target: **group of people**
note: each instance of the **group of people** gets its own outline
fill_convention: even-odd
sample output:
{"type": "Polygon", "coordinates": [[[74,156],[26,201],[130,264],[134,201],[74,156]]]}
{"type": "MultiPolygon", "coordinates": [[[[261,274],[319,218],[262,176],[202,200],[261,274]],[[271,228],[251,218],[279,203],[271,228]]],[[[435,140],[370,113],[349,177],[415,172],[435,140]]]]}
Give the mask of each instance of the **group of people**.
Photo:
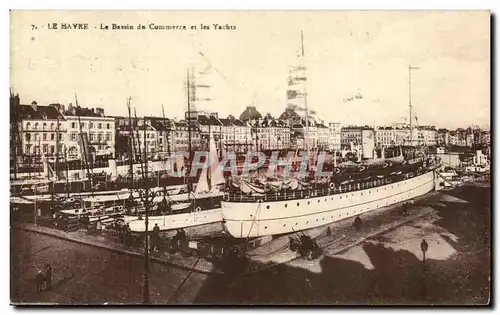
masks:
{"type": "Polygon", "coordinates": [[[414,200],[410,200],[410,201],[404,203],[401,208],[399,212],[399,213],[403,215],[407,215],[408,214],[408,210],[414,205],[414,200]]]}
{"type": "MultiPolygon", "coordinates": [[[[132,232],[130,227],[128,223],[116,227],[119,233],[120,242],[123,243],[128,246],[131,246],[132,240],[132,232]]],[[[150,247],[153,251],[157,252],[159,247],[160,241],[160,229],[157,223],[156,223],[152,230],[150,247]]]]}
{"type": "Polygon", "coordinates": [[[45,283],[45,289],[49,290],[53,287],[51,286],[52,278],[52,268],[50,264],[46,264],[44,270],[39,270],[35,278],[36,286],[36,292],[39,293],[43,291],[43,287],[45,283]]]}
{"type": "Polygon", "coordinates": [[[119,234],[120,242],[126,244],[124,245],[130,246],[131,244],[132,236],[132,232],[128,223],[117,227],[119,234]]]}
{"type": "Polygon", "coordinates": [[[178,249],[187,247],[188,245],[189,240],[184,230],[182,229],[177,229],[177,233],[176,234],[173,238],[172,241],[172,245],[173,245],[172,249],[178,250],[178,249]]]}

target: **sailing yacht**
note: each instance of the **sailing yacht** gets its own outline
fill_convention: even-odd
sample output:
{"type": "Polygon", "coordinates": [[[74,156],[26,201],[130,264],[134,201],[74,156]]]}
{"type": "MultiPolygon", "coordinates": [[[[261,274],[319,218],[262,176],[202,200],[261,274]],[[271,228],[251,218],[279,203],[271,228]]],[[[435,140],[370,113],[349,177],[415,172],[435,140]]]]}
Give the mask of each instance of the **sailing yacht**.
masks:
{"type": "MultiPolygon", "coordinates": [[[[156,224],[161,231],[168,231],[178,229],[188,229],[186,232],[193,235],[202,236],[223,232],[221,208],[221,202],[224,196],[221,186],[225,184],[223,173],[220,168],[215,141],[211,129],[209,132],[209,152],[197,184],[194,190],[190,182],[187,183],[188,193],[171,196],[158,196],[153,199],[153,203],[168,210],[163,212],[162,215],[148,216],[148,230],[152,230],[156,224]]],[[[186,119],[190,124],[194,105],[197,100],[208,100],[203,98],[200,98],[195,88],[200,87],[206,88],[210,85],[200,83],[194,76],[195,72],[194,69],[187,72],[187,108],[186,119]]],[[[125,221],[129,224],[131,231],[138,233],[145,232],[146,228],[145,222],[139,217],[124,217],[125,221]]],[[[189,140],[188,143],[188,151],[192,155],[191,138],[191,129],[189,126],[188,131],[189,140]]],[[[182,169],[190,176],[192,163],[191,161],[186,168],[182,169]]],[[[198,74],[203,75],[205,71],[202,71],[198,74]]],[[[189,176],[185,179],[189,182],[189,176]]]]}
{"type": "MultiPolygon", "coordinates": [[[[157,216],[148,216],[149,221],[148,228],[151,232],[156,223],[161,231],[167,231],[182,228],[195,228],[203,226],[208,234],[218,233],[223,231],[222,223],[221,204],[224,194],[221,187],[225,182],[222,171],[219,166],[219,160],[217,154],[217,150],[213,136],[210,132],[209,153],[198,182],[194,191],[188,193],[165,197],[158,196],[153,199],[153,203],[159,204],[166,201],[170,209],[169,213],[157,216]]],[[[145,232],[145,226],[144,220],[136,216],[127,216],[123,219],[129,224],[130,228],[133,232],[145,232]]]]}

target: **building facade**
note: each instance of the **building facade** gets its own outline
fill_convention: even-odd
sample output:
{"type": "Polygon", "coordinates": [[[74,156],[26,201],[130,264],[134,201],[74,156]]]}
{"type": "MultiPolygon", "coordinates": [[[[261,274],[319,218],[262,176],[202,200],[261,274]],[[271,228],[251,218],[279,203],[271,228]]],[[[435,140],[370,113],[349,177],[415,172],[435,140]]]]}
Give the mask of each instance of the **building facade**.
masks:
{"type": "Polygon", "coordinates": [[[328,146],[330,150],[340,150],[341,148],[341,124],[339,123],[329,123],[328,126],[329,131],[328,142],[328,146]]]}
{"type": "Polygon", "coordinates": [[[364,133],[363,130],[369,130],[373,131],[375,130],[371,127],[367,126],[349,126],[345,127],[341,127],[341,144],[342,148],[345,148],[350,149],[351,145],[354,146],[361,146],[363,143],[363,135],[367,135],[370,133],[364,133]]]}
{"type": "Polygon", "coordinates": [[[115,117],[106,117],[102,108],[91,109],[80,107],[75,107],[70,104],[67,110],[64,110],[64,106],[59,105],[59,110],[63,113],[65,120],[65,126],[66,134],[63,138],[63,143],[64,149],[67,154],[68,159],[80,159],[85,152],[89,157],[106,156],[111,158],[115,158],[115,117]],[[85,145],[82,145],[82,137],[87,138],[84,141],[85,145]]]}
{"type": "Polygon", "coordinates": [[[50,160],[55,159],[56,154],[60,157],[64,157],[64,147],[67,131],[67,127],[66,120],[56,107],[51,105],[47,106],[38,105],[35,101],[30,105],[25,105],[19,104],[20,119],[19,124],[21,152],[23,156],[28,158],[44,156],[50,160]]]}
{"type": "Polygon", "coordinates": [[[437,132],[437,145],[440,146],[449,146],[450,144],[450,131],[446,129],[438,129],[437,132]]]}
{"type": "Polygon", "coordinates": [[[320,122],[316,124],[317,130],[317,149],[321,151],[324,151],[329,149],[329,141],[330,131],[328,127],[323,123],[325,122],[320,122]]]}
{"type": "Polygon", "coordinates": [[[223,119],[219,119],[223,125],[222,130],[222,141],[224,150],[228,152],[236,152],[240,153],[245,152],[252,142],[252,137],[251,128],[248,123],[242,121],[230,115],[228,118],[223,119]]]}
{"type": "Polygon", "coordinates": [[[378,126],[376,129],[376,142],[378,145],[387,146],[410,145],[417,146],[419,145],[436,146],[438,142],[438,133],[434,126],[425,126],[415,127],[411,130],[409,126],[405,124],[394,124],[390,126],[378,126]]]}
{"type": "Polygon", "coordinates": [[[172,139],[172,143],[171,152],[187,152],[189,149],[189,133],[191,133],[191,150],[207,150],[208,146],[208,142],[207,142],[204,134],[202,137],[202,133],[199,127],[195,122],[191,122],[189,125],[187,120],[183,120],[179,121],[173,121],[172,139]]]}

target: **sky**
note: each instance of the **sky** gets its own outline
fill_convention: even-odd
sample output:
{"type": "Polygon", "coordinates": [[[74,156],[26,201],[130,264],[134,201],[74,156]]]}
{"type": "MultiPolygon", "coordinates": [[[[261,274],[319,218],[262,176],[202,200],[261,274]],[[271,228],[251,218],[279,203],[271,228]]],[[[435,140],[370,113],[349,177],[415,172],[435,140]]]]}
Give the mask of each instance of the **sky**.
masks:
{"type": "Polygon", "coordinates": [[[183,117],[187,107],[185,83],[187,68],[194,66],[208,69],[211,74],[203,80],[213,85],[208,95],[213,101],[197,105],[198,109],[218,112],[220,117],[239,116],[248,105],[254,105],[263,114],[278,116],[285,110],[288,69],[295,64],[302,31],[304,35],[304,47],[307,78],[308,104],[324,122],[339,122],[345,125],[354,124],[386,125],[407,119],[409,99],[408,66],[419,67],[412,71],[412,102],[419,124],[448,128],[466,127],[473,124],[490,130],[490,14],[486,11],[272,11],[192,11],[188,12],[80,11],[19,11],[11,13],[11,88],[20,95],[22,103],[28,104],[35,100],[40,104],[59,103],[64,104],[75,103],[75,92],[82,107],[104,107],[106,115],[127,115],[126,100],[130,95],[138,116],[149,115],[161,116],[164,105],[166,117],[183,117]],[[100,30],[100,25],[133,25],[186,25],[189,30],[100,30]],[[89,30],[48,30],[48,23],[76,23],[88,23],[89,30]],[[213,24],[236,26],[234,30],[213,30],[213,24]],[[345,102],[358,93],[364,98],[345,102]],[[211,30],[200,30],[201,23],[211,26],[211,30]],[[197,25],[197,30],[190,30],[191,25],[197,25]]]}

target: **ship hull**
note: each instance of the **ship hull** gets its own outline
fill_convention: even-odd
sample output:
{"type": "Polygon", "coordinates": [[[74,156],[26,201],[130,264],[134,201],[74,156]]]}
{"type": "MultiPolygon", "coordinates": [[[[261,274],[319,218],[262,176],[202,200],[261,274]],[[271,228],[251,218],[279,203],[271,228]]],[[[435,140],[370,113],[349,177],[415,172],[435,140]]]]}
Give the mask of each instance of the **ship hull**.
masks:
{"type": "Polygon", "coordinates": [[[264,201],[256,202],[236,202],[222,201],[222,214],[225,230],[235,238],[259,237],[268,235],[285,234],[317,227],[325,225],[413,198],[426,194],[435,188],[435,176],[433,171],[429,171],[424,174],[400,181],[365,189],[311,198],[275,201],[268,202],[264,201]]]}
{"type": "MultiPolygon", "coordinates": [[[[217,232],[222,232],[223,228],[221,223],[222,221],[222,210],[220,207],[196,212],[173,214],[158,216],[149,216],[148,226],[148,230],[152,231],[156,223],[161,231],[167,231],[179,229],[184,229],[192,227],[199,227],[207,225],[215,225],[220,230],[217,232]]],[[[129,224],[131,231],[138,233],[145,232],[145,221],[136,217],[138,216],[125,216],[124,218],[125,222],[129,224]]],[[[210,233],[215,232],[210,229],[210,233]]]]}

